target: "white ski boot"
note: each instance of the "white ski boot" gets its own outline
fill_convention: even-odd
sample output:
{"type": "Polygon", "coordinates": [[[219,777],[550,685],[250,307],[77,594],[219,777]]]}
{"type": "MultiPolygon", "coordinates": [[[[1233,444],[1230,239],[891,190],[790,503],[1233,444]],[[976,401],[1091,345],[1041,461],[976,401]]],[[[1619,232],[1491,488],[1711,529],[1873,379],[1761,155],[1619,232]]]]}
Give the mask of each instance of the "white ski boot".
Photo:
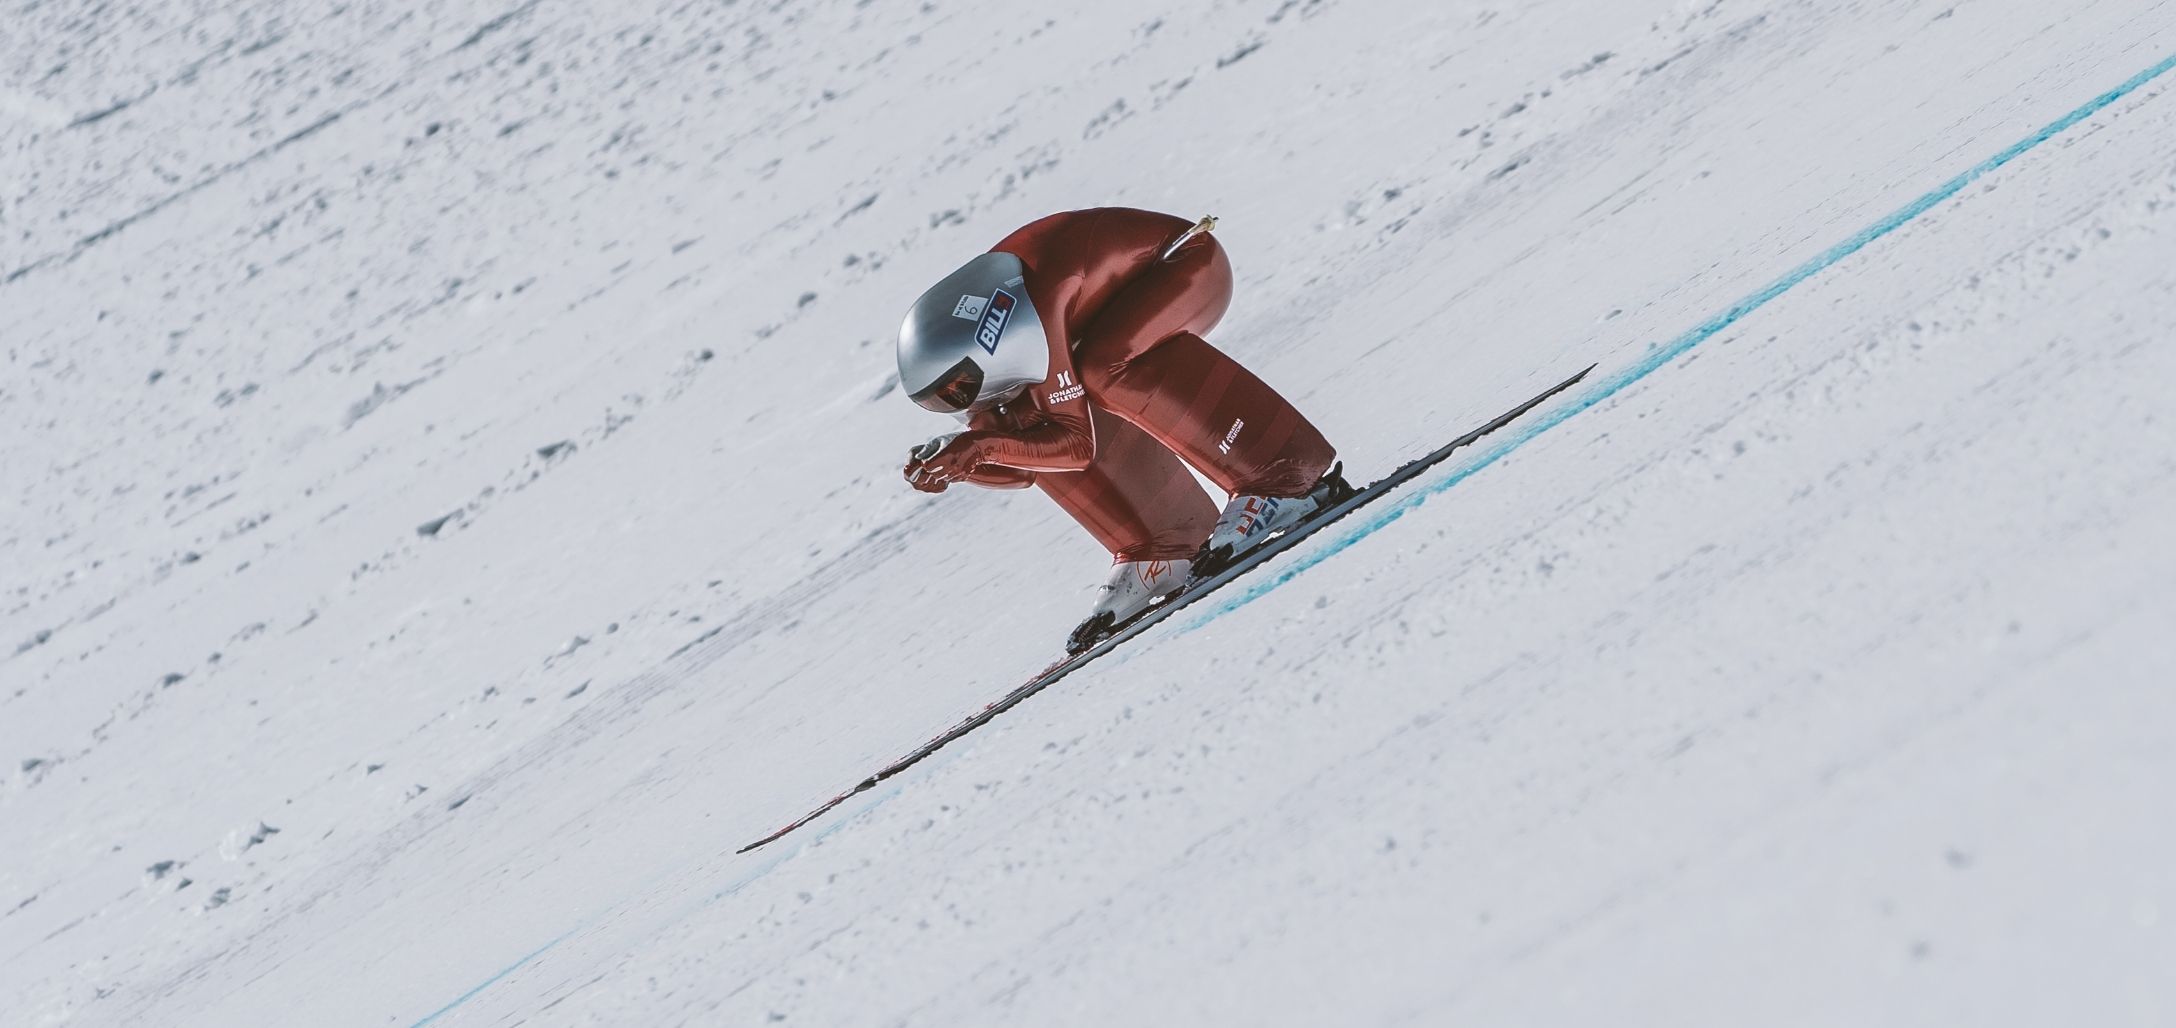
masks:
{"type": "Polygon", "coordinates": [[[1068,642],[1067,651],[1071,655],[1083,652],[1149,607],[1182,589],[1188,579],[1192,562],[1182,559],[1169,561],[1128,561],[1115,564],[1107,582],[1099,588],[1099,598],[1089,617],[1076,628],[1068,642]]]}
{"type": "Polygon", "coordinates": [[[1309,492],[1299,497],[1277,498],[1242,494],[1233,496],[1222,511],[1209,538],[1193,561],[1193,574],[1204,579],[1219,574],[1244,555],[1318,513],[1355,495],[1356,490],[1343,479],[1341,462],[1328,471],[1309,492]]]}

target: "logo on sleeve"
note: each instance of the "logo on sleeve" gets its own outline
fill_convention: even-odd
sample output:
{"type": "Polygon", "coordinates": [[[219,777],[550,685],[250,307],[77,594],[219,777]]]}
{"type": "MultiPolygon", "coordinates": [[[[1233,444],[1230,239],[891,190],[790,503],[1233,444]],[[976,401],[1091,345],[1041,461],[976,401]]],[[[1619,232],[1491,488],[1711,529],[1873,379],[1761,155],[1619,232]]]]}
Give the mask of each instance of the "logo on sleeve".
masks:
{"type": "Polygon", "coordinates": [[[1085,389],[1074,381],[1070,372],[1060,371],[1057,377],[1059,388],[1047,393],[1047,402],[1052,406],[1082,398],[1085,389]]]}
{"type": "Polygon", "coordinates": [[[1000,338],[1017,303],[1016,297],[999,288],[994,292],[980,318],[980,323],[975,336],[976,342],[993,355],[999,344],[1000,338]]]}

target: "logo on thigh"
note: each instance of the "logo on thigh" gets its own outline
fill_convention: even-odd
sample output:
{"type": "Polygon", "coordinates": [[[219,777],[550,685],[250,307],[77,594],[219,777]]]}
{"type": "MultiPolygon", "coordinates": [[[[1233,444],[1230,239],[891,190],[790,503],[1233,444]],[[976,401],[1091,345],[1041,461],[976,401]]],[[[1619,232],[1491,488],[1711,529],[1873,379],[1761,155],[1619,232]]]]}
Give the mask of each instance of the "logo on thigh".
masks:
{"type": "Polygon", "coordinates": [[[1228,454],[1242,430],[1244,423],[1243,419],[1235,419],[1231,427],[1219,445],[1220,452],[1228,454]]]}

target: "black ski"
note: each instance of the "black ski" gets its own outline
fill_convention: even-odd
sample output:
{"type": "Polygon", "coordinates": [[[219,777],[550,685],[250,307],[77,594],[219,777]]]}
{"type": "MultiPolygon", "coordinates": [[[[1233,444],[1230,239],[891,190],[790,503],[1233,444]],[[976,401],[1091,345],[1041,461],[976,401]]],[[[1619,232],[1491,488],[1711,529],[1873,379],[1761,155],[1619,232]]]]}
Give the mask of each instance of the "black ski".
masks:
{"type": "Polygon", "coordinates": [[[850,798],[902,772],[953,741],[963,737],[1053,683],[1111,651],[1194,602],[1205,597],[1361,507],[1388,494],[1463,448],[1509,423],[1583,379],[1595,366],[1591,365],[1508,412],[1423,457],[1406,464],[1321,513],[1289,529],[1236,560],[1230,567],[1204,581],[1191,581],[1183,591],[1142,613],[1090,648],[1055,663],[989,706],[781,829],[736,851],[743,854],[775,841],[818,818],[850,798]]]}

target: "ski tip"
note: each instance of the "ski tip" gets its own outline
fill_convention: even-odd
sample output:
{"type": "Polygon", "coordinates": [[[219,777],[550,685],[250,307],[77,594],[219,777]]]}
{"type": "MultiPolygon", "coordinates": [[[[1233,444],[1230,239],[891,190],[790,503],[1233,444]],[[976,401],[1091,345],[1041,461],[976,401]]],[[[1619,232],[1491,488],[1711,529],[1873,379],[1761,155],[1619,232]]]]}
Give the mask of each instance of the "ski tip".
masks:
{"type": "Polygon", "coordinates": [[[778,840],[794,832],[835,807],[839,802],[836,800],[796,820],[778,830],[735,851],[736,855],[748,853],[778,840]]]}

